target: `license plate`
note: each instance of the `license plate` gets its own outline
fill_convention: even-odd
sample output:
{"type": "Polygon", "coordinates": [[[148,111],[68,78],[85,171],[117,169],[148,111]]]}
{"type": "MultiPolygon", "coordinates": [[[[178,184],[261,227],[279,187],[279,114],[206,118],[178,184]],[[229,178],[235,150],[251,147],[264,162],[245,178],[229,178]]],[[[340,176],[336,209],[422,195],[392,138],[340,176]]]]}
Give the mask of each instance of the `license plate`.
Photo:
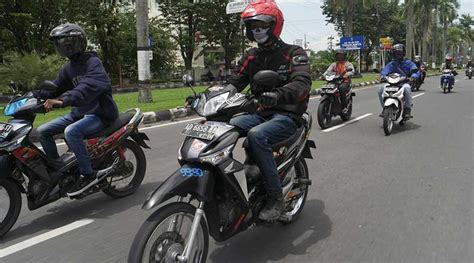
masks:
{"type": "Polygon", "coordinates": [[[5,138],[12,132],[13,128],[14,127],[10,124],[6,123],[0,123],[0,138],[4,139],[5,138]]]}
{"type": "Polygon", "coordinates": [[[336,86],[333,84],[327,84],[322,87],[324,89],[332,89],[336,86]]]}
{"type": "Polygon", "coordinates": [[[212,140],[214,137],[219,127],[215,125],[200,124],[194,123],[190,123],[186,125],[186,127],[182,130],[181,134],[183,135],[201,139],[208,140],[212,140]]]}

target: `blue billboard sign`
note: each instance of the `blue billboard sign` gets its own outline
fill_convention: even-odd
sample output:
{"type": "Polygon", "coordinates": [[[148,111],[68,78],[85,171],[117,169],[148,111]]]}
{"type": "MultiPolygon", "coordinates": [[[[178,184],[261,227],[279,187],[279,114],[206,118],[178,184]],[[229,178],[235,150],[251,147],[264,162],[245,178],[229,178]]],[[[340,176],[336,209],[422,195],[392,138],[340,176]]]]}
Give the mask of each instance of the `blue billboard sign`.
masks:
{"type": "Polygon", "coordinates": [[[365,37],[360,35],[355,35],[357,36],[348,37],[344,37],[340,38],[340,47],[345,50],[355,50],[364,49],[365,47],[364,43],[365,37]]]}

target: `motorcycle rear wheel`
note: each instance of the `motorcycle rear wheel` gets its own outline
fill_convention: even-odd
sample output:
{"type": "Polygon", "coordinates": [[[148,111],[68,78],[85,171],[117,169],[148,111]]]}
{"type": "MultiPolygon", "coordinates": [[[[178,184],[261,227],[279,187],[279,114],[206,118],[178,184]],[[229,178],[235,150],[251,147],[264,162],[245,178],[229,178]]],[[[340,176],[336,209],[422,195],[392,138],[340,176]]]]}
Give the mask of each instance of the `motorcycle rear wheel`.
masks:
{"type": "MultiPolygon", "coordinates": [[[[282,215],[278,221],[283,224],[289,224],[294,222],[298,219],[302,212],[306,201],[309,187],[307,184],[302,186],[300,185],[294,185],[292,190],[290,190],[289,195],[293,191],[298,189],[303,192],[299,194],[297,199],[292,200],[285,209],[282,215]]],[[[309,177],[307,165],[304,159],[300,159],[295,164],[296,179],[308,179],[309,177]]]]}
{"type": "MultiPolygon", "coordinates": [[[[186,244],[196,209],[195,207],[187,203],[179,202],[174,202],[160,208],[153,213],[141,226],[134,239],[129,253],[128,262],[176,262],[172,255],[175,254],[182,254],[184,248],[186,244]],[[188,225],[185,233],[180,233],[186,218],[188,225]]],[[[191,251],[191,257],[187,262],[206,262],[209,245],[209,233],[205,216],[201,218],[195,241],[191,251]]]]}
{"type": "Polygon", "coordinates": [[[21,193],[18,185],[12,180],[8,178],[0,182],[0,238],[4,236],[13,226],[17,220],[20,213],[22,204],[21,193]]]}
{"type": "Polygon", "coordinates": [[[125,160],[120,160],[118,165],[123,165],[123,167],[119,169],[107,179],[110,185],[109,187],[103,190],[105,194],[114,198],[121,198],[133,194],[137,190],[144,178],[146,170],[146,158],[144,153],[140,146],[135,142],[126,138],[120,146],[124,152],[125,160]],[[119,187],[115,183],[122,182],[123,186],[119,187]],[[125,171],[126,169],[129,169],[126,174],[118,174],[125,171]]]}
{"type": "Polygon", "coordinates": [[[352,113],[352,101],[349,103],[351,103],[346,114],[341,114],[341,118],[343,121],[347,121],[350,120],[352,113]]]}

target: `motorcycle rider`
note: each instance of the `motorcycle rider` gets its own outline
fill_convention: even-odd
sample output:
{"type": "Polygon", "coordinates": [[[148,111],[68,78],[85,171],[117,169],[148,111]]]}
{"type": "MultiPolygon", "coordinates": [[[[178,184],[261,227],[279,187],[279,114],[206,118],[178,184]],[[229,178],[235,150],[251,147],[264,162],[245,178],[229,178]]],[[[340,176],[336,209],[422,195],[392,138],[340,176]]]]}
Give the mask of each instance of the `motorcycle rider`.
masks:
{"type": "MultiPolygon", "coordinates": [[[[419,76],[419,72],[417,66],[410,60],[404,57],[406,53],[404,44],[397,44],[392,47],[393,60],[385,66],[381,72],[381,80],[385,79],[389,74],[394,73],[398,73],[403,76],[409,77],[410,82],[416,80],[419,76]]],[[[411,114],[412,101],[412,97],[411,88],[408,82],[402,85],[405,102],[403,114],[405,118],[410,118],[411,114]]],[[[383,86],[378,89],[378,94],[381,106],[384,107],[383,96],[383,91],[384,87],[383,86]]],[[[383,118],[383,111],[379,116],[383,118]]]]}
{"type": "Polygon", "coordinates": [[[425,72],[423,72],[421,67],[425,65],[420,55],[416,55],[413,62],[415,63],[419,70],[420,76],[419,75],[420,85],[424,83],[425,76],[425,72]]]}
{"type": "Polygon", "coordinates": [[[65,138],[70,148],[74,153],[77,159],[80,173],[77,183],[67,190],[69,196],[78,195],[98,182],[103,174],[92,169],[90,158],[83,140],[87,136],[99,132],[118,117],[118,108],[112,97],[111,82],[100,60],[95,52],[86,52],[87,40],[85,31],[79,25],[67,23],[57,26],[50,32],[49,39],[53,42],[56,52],[62,57],[67,57],[70,61],[62,67],[57,77],[53,82],[58,86],[58,90],[54,92],[41,91],[36,92],[36,96],[46,100],[44,104],[46,111],[50,111],[55,107],[64,107],[73,106],[71,112],[38,127],[38,131],[41,144],[49,160],[56,166],[60,166],[59,155],[53,136],[64,132],[65,138]]]}
{"type": "Polygon", "coordinates": [[[332,63],[323,74],[323,77],[333,71],[337,75],[343,76],[344,80],[338,88],[340,95],[343,110],[342,111],[343,114],[346,114],[348,110],[347,107],[347,96],[346,96],[351,84],[351,78],[354,73],[354,68],[352,63],[346,60],[346,55],[343,49],[337,49],[335,53],[336,62],[332,63]]]}
{"type": "MultiPolygon", "coordinates": [[[[451,70],[452,74],[452,76],[450,79],[450,86],[454,89],[455,79],[454,77],[458,74],[457,73],[455,66],[452,63],[453,58],[449,55],[446,55],[445,60],[445,61],[441,66],[440,72],[441,70],[441,72],[446,69],[447,69],[451,70]]],[[[442,87],[442,77],[440,80],[440,87],[442,87]]]]}
{"type": "Polygon", "coordinates": [[[306,53],[301,47],[284,43],[280,38],[283,26],[283,15],[275,2],[267,0],[259,0],[248,5],[241,15],[241,21],[246,25],[246,35],[249,40],[257,42],[258,48],[252,48],[245,53],[236,72],[229,78],[228,83],[241,91],[250,83],[251,92],[258,98],[259,106],[257,113],[241,115],[231,119],[230,124],[240,128],[242,136],[246,133],[249,143],[250,154],[258,166],[265,181],[266,197],[266,204],[258,216],[262,220],[274,220],[278,219],[284,207],[282,192],[276,165],[273,156],[271,145],[287,139],[296,132],[299,118],[307,109],[309,98],[309,92],[312,84],[310,76],[309,59],[306,53]],[[255,86],[252,82],[253,77],[259,70],[272,70],[280,74],[280,84],[274,89],[270,90],[255,86]]]}
{"type": "Polygon", "coordinates": [[[472,61],[473,60],[469,59],[466,65],[466,76],[468,73],[468,71],[470,67],[474,67],[472,63],[472,61]]]}

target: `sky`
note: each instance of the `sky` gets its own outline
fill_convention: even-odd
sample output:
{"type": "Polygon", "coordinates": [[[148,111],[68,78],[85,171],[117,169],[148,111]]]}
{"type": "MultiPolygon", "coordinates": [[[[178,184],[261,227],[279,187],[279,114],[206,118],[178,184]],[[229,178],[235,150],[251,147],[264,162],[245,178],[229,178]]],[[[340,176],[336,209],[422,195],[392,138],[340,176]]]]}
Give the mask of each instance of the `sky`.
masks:
{"type": "MultiPolygon", "coordinates": [[[[321,6],[324,0],[276,0],[276,1],[283,13],[285,18],[284,28],[281,36],[284,41],[288,43],[292,43],[297,39],[303,39],[306,33],[306,40],[308,42],[308,48],[315,50],[323,50],[328,48],[328,37],[332,36],[336,38],[339,38],[332,24],[327,24],[325,17],[322,13],[321,6]]],[[[474,0],[459,0],[460,5],[459,14],[470,14],[474,16],[474,0]]]]}

